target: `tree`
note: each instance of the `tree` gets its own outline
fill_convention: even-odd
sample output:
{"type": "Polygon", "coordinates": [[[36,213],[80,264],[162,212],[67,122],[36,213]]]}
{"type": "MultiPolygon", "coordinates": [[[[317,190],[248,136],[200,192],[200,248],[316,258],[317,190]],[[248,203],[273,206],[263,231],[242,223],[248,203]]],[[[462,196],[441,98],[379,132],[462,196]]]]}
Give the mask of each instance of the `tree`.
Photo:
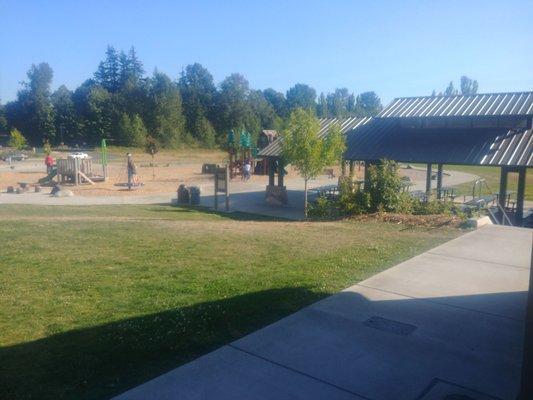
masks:
{"type": "Polygon", "coordinates": [[[79,141],[82,139],[79,125],[73,100],[72,99],[73,93],[62,84],[51,96],[51,100],[55,111],[54,116],[55,129],[58,135],[59,142],[63,143],[65,140],[70,143],[74,143],[79,141]]]}
{"type": "Polygon", "coordinates": [[[125,112],[121,117],[118,124],[118,129],[117,140],[118,144],[125,145],[125,146],[142,147],[145,145],[148,134],[141,117],[137,114],[130,116],[125,112]]]}
{"type": "Polygon", "coordinates": [[[383,108],[382,104],[380,99],[375,92],[371,91],[369,92],[364,92],[360,94],[356,97],[355,110],[355,115],[359,117],[371,117],[377,115],[383,108]]]}
{"type": "Polygon", "coordinates": [[[111,93],[118,91],[121,85],[121,65],[119,62],[119,55],[113,46],[108,46],[106,52],[106,59],[100,63],[97,70],[94,75],[94,80],[111,93]]]}
{"type": "Polygon", "coordinates": [[[253,130],[253,128],[257,128],[257,121],[253,119],[253,114],[250,106],[248,102],[248,96],[250,93],[249,83],[242,75],[235,73],[229,76],[221,82],[218,97],[217,112],[218,110],[218,127],[220,131],[225,132],[233,128],[249,130],[253,130]]]}
{"type": "Polygon", "coordinates": [[[448,86],[445,90],[444,92],[444,96],[454,96],[459,94],[459,92],[455,88],[452,80],[449,84],[448,86]]]}
{"type": "Polygon", "coordinates": [[[32,144],[40,144],[45,138],[53,138],[55,134],[53,108],[50,99],[50,87],[53,75],[53,71],[47,63],[41,63],[37,65],[33,64],[27,73],[28,81],[23,83],[23,89],[18,92],[17,100],[6,105],[6,111],[10,124],[21,130],[32,144]]]}
{"type": "Polygon", "coordinates": [[[348,89],[344,88],[339,88],[341,89],[336,89],[334,93],[331,93],[327,96],[328,114],[334,117],[341,118],[348,116],[348,110],[350,95],[348,89]]]}
{"type": "MultiPolygon", "coordinates": [[[[183,101],[183,109],[186,120],[186,130],[196,139],[203,141],[202,137],[206,136],[205,128],[212,124],[214,111],[214,102],[216,94],[216,88],[212,76],[207,69],[198,63],[196,63],[185,67],[181,74],[178,85],[183,101]]],[[[212,126],[207,130],[211,131],[212,126]]],[[[210,131],[208,137],[212,135],[210,131]]]]}
{"type": "Polygon", "coordinates": [[[26,139],[18,129],[14,128],[13,128],[10,133],[10,138],[8,142],[8,146],[16,149],[17,150],[22,150],[27,146],[27,142],[26,139]]]}
{"type": "Polygon", "coordinates": [[[317,116],[320,118],[326,118],[329,116],[328,107],[327,101],[325,96],[322,92],[319,97],[318,103],[317,106],[317,116]]]}
{"type": "Polygon", "coordinates": [[[329,130],[325,138],[319,137],[320,126],[319,122],[311,110],[297,109],[290,115],[287,129],[282,132],[281,146],[282,148],[282,157],[284,161],[293,165],[304,179],[304,213],[306,218],[308,205],[307,196],[307,187],[309,179],[314,178],[320,174],[326,166],[333,165],[339,161],[345,148],[345,141],[339,126],[334,124],[329,130]]]}
{"type": "Polygon", "coordinates": [[[182,112],[182,101],[180,93],[177,87],[166,74],[155,71],[153,76],[150,80],[149,89],[149,102],[146,120],[146,124],[149,130],[156,140],[164,147],[177,147],[180,142],[185,136],[185,119],[182,112]]]}
{"type": "Polygon", "coordinates": [[[298,83],[287,91],[287,95],[286,96],[288,108],[291,112],[297,108],[301,108],[309,110],[314,110],[316,105],[315,101],[316,97],[316,91],[308,85],[304,84],[298,83]]]}
{"type": "Polygon", "coordinates": [[[137,55],[134,47],[132,46],[127,54],[121,50],[118,60],[119,67],[120,71],[120,85],[123,86],[129,81],[136,84],[141,80],[145,72],[142,63],[139,59],[137,55]]]}
{"type": "Polygon", "coordinates": [[[5,108],[1,103],[0,105],[0,133],[4,133],[7,132],[8,128],[8,124],[7,120],[5,116],[5,108]]]}
{"type": "Polygon", "coordinates": [[[263,90],[263,94],[265,98],[273,107],[275,112],[279,117],[284,118],[287,116],[287,102],[284,94],[275,90],[271,88],[263,90]]]}
{"type": "Polygon", "coordinates": [[[469,78],[466,76],[462,76],[460,79],[461,94],[464,95],[473,95],[477,94],[478,88],[478,82],[469,78]]]}

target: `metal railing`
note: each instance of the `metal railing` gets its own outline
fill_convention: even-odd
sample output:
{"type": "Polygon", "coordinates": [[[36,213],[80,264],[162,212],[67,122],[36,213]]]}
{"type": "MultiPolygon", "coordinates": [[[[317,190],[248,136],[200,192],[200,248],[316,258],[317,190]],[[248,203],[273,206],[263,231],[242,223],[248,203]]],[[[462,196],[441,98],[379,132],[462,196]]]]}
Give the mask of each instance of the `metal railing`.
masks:
{"type": "MultiPolygon", "coordinates": [[[[498,198],[496,198],[495,205],[498,210],[499,211],[495,212],[488,206],[488,203],[485,203],[485,207],[490,216],[499,224],[513,226],[513,224],[507,214],[504,207],[502,207],[500,203],[498,198]],[[499,221],[498,216],[501,216],[501,221],[499,221]]],[[[491,194],[495,192],[493,192],[484,178],[478,178],[474,183],[472,191],[472,196],[474,200],[476,197],[476,189],[479,184],[478,197],[479,198],[483,197],[481,196],[483,185],[491,194]]]]}

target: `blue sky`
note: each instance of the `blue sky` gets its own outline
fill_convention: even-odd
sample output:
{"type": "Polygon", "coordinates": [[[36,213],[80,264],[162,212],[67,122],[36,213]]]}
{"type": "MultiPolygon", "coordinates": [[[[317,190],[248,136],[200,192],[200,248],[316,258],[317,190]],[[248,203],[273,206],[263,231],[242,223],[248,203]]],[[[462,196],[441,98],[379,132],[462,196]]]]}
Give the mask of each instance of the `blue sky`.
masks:
{"type": "Polygon", "coordinates": [[[217,83],[232,72],[243,73],[254,89],[271,87],[284,92],[295,83],[302,82],[312,86],[319,92],[344,87],[357,93],[369,90],[375,90],[385,103],[398,96],[427,95],[434,89],[443,90],[449,81],[465,74],[478,80],[481,92],[533,90],[533,1],[311,1],[169,1],[161,0],[55,1],[0,0],[0,20],[2,31],[0,42],[0,101],[4,102],[14,99],[26,72],[32,63],[47,61],[54,70],[53,89],[64,83],[73,90],[94,72],[108,44],[126,50],[133,44],[149,73],[156,67],[176,79],[184,65],[199,61],[212,73],[217,83]]]}

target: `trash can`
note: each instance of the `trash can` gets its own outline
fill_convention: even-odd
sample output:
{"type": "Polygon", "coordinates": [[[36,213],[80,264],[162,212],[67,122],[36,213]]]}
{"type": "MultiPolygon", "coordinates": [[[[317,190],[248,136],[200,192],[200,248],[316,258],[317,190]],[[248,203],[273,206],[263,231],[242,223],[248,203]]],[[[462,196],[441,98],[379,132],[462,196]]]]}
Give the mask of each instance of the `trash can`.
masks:
{"type": "Polygon", "coordinates": [[[189,190],[186,185],[183,184],[178,187],[177,194],[178,200],[178,204],[187,205],[189,204],[190,198],[189,194],[189,190]]]}
{"type": "Polygon", "coordinates": [[[190,198],[189,198],[191,206],[192,205],[198,205],[200,204],[200,200],[201,192],[199,187],[197,186],[192,186],[190,187],[189,188],[189,194],[190,198]]]}

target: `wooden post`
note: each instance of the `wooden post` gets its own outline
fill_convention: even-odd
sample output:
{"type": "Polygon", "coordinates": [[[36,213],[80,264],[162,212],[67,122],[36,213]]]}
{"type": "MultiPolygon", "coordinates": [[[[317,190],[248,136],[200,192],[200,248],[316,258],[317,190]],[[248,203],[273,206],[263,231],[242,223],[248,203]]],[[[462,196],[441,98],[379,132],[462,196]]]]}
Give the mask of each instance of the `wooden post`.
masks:
{"type": "Polygon", "coordinates": [[[437,198],[439,201],[442,197],[442,190],[443,170],[443,166],[442,164],[438,164],[437,181],[437,198]]]}
{"type": "Polygon", "coordinates": [[[500,182],[499,195],[499,203],[502,208],[505,209],[506,205],[507,191],[508,171],[507,167],[503,166],[501,168],[500,182]]]}
{"type": "Polygon", "coordinates": [[[515,217],[515,225],[519,226],[523,226],[523,215],[524,201],[525,193],[526,171],[526,167],[520,167],[518,171],[518,178],[517,197],[515,217]]]}
{"type": "Polygon", "coordinates": [[[76,186],[78,186],[80,182],[79,171],[79,167],[80,159],[76,157],[74,160],[74,181],[76,186]]]}
{"type": "Polygon", "coordinates": [[[431,188],[432,168],[432,164],[430,163],[427,164],[426,179],[426,201],[429,201],[431,194],[431,188]]]}
{"type": "Polygon", "coordinates": [[[354,162],[355,161],[351,160],[349,162],[349,174],[350,178],[352,178],[353,180],[354,172],[354,162]]]}
{"type": "Polygon", "coordinates": [[[284,187],[284,166],[282,162],[280,161],[278,164],[278,186],[282,187],[283,185],[284,187]]]}
{"type": "Polygon", "coordinates": [[[370,178],[369,171],[370,166],[371,168],[372,163],[369,161],[365,161],[364,177],[364,181],[363,186],[364,184],[364,189],[366,192],[370,178]]]}
{"type": "Polygon", "coordinates": [[[218,173],[219,167],[220,166],[216,165],[214,177],[215,182],[214,183],[214,206],[215,210],[218,210],[218,173]]]}
{"type": "Polygon", "coordinates": [[[341,176],[344,177],[346,176],[346,161],[343,159],[341,159],[341,176]]]}
{"type": "Polygon", "coordinates": [[[229,175],[229,166],[227,165],[225,169],[225,201],[226,211],[229,211],[229,186],[230,182],[229,175]]]}
{"type": "Polygon", "coordinates": [[[275,168],[274,161],[272,158],[268,158],[268,166],[269,182],[269,186],[274,186],[275,184],[275,168]]]}

